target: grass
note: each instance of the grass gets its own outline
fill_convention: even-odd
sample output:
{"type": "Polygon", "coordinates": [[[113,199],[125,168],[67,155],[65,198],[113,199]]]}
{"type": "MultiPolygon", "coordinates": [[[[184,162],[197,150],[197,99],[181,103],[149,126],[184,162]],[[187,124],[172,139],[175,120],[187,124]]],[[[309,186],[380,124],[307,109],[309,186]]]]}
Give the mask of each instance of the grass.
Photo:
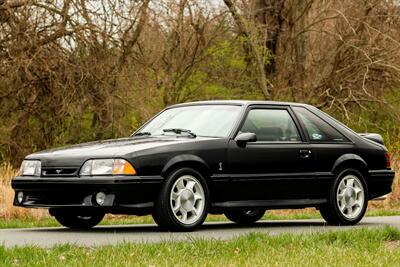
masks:
{"type": "Polygon", "coordinates": [[[350,231],[339,231],[310,234],[287,234],[276,236],[271,236],[259,233],[254,233],[236,238],[230,241],[194,239],[190,241],[180,242],[166,242],[154,244],[138,243],[122,243],[117,245],[89,248],[67,245],[56,246],[49,249],[40,248],[35,246],[8,248],[0,246],[0,266],[351,266],[394,266],[400,261],[400,232],[394,228],[386,227],[378,229],[357,229],[350,231]]]}

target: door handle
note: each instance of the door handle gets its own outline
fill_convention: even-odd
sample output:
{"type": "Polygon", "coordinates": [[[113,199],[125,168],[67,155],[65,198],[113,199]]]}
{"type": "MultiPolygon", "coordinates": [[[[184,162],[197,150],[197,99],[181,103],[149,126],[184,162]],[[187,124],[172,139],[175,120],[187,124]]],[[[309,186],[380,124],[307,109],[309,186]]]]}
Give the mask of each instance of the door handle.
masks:
{"type": "Polygon", "coordinates": [[[311,150],[300,150],[299,153],[301,158],[309,158],[309,157],[311,154],[311,150]]]}

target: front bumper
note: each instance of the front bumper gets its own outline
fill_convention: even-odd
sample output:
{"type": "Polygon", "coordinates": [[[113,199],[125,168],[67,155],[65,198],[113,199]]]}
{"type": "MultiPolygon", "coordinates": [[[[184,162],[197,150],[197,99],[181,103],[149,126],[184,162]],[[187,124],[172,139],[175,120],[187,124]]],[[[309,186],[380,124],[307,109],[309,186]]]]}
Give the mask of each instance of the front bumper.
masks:
{"type": "Polygon", "coordinates": [[[395,172],[391,170],[370,170],[368,174],[369,174],[369,184],[368,190],[369,188],[370,199],[372,199],[380,197],[385,195],[391,192],[392,190],[392,186],[395,175],[395,172]]]}
{"type": "Polygon", "coordinates": [[[122,176],[106,177],[96,176],[87,178],[73,177],[51,177],[47,178],[37,177],[15,177],[12,181],[12,187],[15,191],[14,205],[23,207],[46,208],[79,208],[102,209],[106,212],[114,213],[133,213],[151,209],[158,194],[163,178],[160,176],[122,176]],[[98,192],[104,192],[106,196],[104,203],[100,205],[96,203],[95,197],[98,192]],[[22,202],[18,201],[17,194],[21,191],[23,194],[22,202]]]}

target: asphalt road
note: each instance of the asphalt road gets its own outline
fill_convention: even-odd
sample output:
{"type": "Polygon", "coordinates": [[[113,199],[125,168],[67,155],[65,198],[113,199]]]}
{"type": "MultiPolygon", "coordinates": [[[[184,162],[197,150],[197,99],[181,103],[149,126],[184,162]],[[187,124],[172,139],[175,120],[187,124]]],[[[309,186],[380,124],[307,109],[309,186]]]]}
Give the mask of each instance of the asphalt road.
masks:
{"type": "Polygon", "coordinates": [[[293,220],[271,221],[261,221],[251,227],[242,227],[232,223],[227,222],[205,223],[198,231],[187,233],[175,233],[161,232],[156,225],[129,225],[99,226],[87,231],[78,231],[60,227],[44,228],[6,229],[0,230],[0,243],[7,247],[30,245],[36,245],[42,247],[50,247],[57,244],[74,244],[82,246],[95,246],[111,244],[116,244],[122,242],[153,242],[189,240],[194,238],[227,240],[237,236],[253,232],[260,232],[272,235],[277,235],[283,233],[308,233],[321,231],[338,230],[346,230],[365,227],[369,228],[380,227],[387,225],[396,227],[400,229],[400,216],[393,216],[389,217],[366,217],[356,226],[347,227],[341,226],[328,226],[321,220],[293,220]]]}

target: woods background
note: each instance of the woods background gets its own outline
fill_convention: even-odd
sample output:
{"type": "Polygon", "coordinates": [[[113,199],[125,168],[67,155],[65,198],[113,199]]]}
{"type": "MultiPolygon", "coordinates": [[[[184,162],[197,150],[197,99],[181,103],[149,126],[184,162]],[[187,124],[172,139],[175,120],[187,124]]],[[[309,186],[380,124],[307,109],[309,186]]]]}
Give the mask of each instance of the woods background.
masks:
{"type": "Polygon", "coordinates": [[[40,1],[30,0],[0,0],[0,161],[9,162],[17,167],[25,154],[46,148],[98,139],[127,136],[143,122],[167,105],[186,101],[216,99],[262,99],[305,102],[316,106],[338,118],[359,132],[377,132],[383,135],[386,143],[394,156],[400,145],[400,6],[398,1],[364,0],[339,1],[289,0],[140,0],[91,0],[40,1]]]}

